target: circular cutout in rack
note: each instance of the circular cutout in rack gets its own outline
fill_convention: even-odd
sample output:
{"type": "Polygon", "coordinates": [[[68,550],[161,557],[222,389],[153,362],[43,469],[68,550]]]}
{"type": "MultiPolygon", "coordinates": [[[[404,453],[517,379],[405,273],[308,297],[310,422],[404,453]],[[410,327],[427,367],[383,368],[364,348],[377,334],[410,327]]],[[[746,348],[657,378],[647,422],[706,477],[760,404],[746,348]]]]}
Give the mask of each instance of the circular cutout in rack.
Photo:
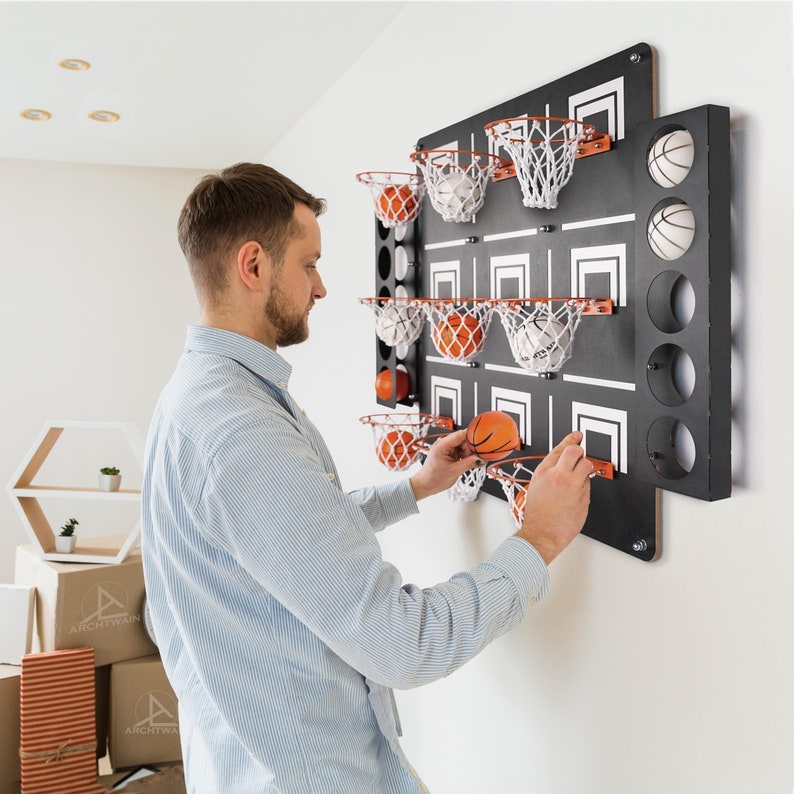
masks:
{"type": "Polygon", "coordinates": [[[695,367],[690,356],[679,346],[672,344],[664,344],[656,348],[650,356],[647,366],[647,378],[649,387],[653,395],[661,404],[672,407],[680,405],[690,399],[694,391],[696,379],[695,367]]]}
{"type": "Polygon", "coordinates": [[[653,210],[646,228],[648,244],[655,255],[666,261],[674,261],[683,256],[691,247],[695,234],[695,220],[694,215],[690,207],[680,199],[673,198],[659,203],[653,210]]]}
{"type": "Polygon", "coordinates": [[[666,479],[677,480],[686,476],[693,470],[696,460],[696,449],[693,437],[687,426],[673,417],[665,416],[656,420],[649,429],[646,441],[649,458],[655,470],[666,479]]]}
{"type": "Polygon", "coordinates": [[[392,266],[392,261],[390,252],[388,248],[384,246],[379,251],[377,259],[377,268],[379,277],[383,280],[387,280],[391,274],[392,266]]]}
{"type": "Polygon", "coordinates": [[[688,278],[676,270],[666,270],[659,274],[650,285],[647,297],[647,306],[649,317],[657,329],[665,333],[676,333],[687,327],[693,318],[696,306],[696,299],[694,289],[688,278]]]}
{"type": "Polygon", "coordinates": [[[394,273],[396,281],[404,281],[408,273],[409,263],[407,251],[403,245],[396,245],[394,253],[394,273]]]}
{"type": "Polygon", "coordinates": [[[694,140],[690,132],[684,128],[676,126],[668,126],[661,129],[652,140],[647,153],[647,166],[649,175],[656,184],[663,188],[669,188],[674,187],[682,183],[690,173],[694,161],[695,151],[694,140]]]}

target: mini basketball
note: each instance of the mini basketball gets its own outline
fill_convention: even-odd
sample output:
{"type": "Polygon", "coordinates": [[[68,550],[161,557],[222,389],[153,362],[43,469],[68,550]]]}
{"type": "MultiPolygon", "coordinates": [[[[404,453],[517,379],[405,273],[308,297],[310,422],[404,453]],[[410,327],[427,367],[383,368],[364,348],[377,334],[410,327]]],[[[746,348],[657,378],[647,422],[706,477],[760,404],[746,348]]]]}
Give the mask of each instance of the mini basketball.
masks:
{"type": "Polygon", "coordinates": [[[524,516],[524,507],[529,484],[516,487],[513,493],[513,497],[511,501],[511,511],[514,523],[519,529],[522,525],[524,516]]]}
{"type": "Polygon", "coordinates": [[[695,234],[695,219],[691,209],[684,203],[675,203],[663,207],[652,216],[647,228],[647,239],[652,251],[660,258],[669,261],[677,259],[685,254],[691,245],[695,234]]]}
{"type": "Polygon", "coordinates": [[[520,328],[516,336],[516,362],[530,370],[536,370],[556,367],[565,360],[571,339],[571,335],[566,324],[550,316],[542,316],[527,320],[520,328]]]}
{"type": "Polygon", "coordinates": [[[391,370],[387,368],[380,371],[376,377],[375,386],[375,391],[378,398],[385,401],[391,399],[393,394],[396,401],[400,401],[406,398],[409,392],[409,378],[408,374],[404,369],[396,368],[393,376],[391,370]]]}
{"type": "Polygon", "coordinates": [[[377,312],[375,327],[377,335],[385,344],[392,346],[412,344],[419,336],[423,327],[424,317],[422,310],[418,306],[404,305],[398,305],[394,303],[387,303],[377,312]]]}
{"type": "Polygon", "coordinates": [[[647,164],[650,177],[660,186],[666,188],[680,184],[690,172],[694,158],[694,140],[688,130],[676,130],[659,138],[653,145],[648,154],[647,164]]]}
{"type": "Polygon", "coordinates": [[[413,463],[416,450],[414,437],[412,433],[408,431],[391,430],[387,432],[377,445],[376,452],[378,460],[390,469],[398,471],[405,468],[413,463]]]}
{"type": "Polygon", "coordinates": [[[432,194],[434,206],[442,215],[445,220],[454,219],[460,219],[470,215],[478,208],[481,197],[481,189],[469,175],[457,171],[444,175],[436,181],[432,194]]]}
{"type": "Polygon", "coordinates": [[[468,314],[452,313],[434,325],[432,337],[439,354],[446,358],[454,360],[460,360],[470,358],[480,350],[484,337],[480,322],[474,317],[468,314]]]}
{"type": "Polygon", "coordinates": [[[377,200],[377,207],[381,217],[393,222],[403,223],[413,219],[418,207],[418,203],[410,186],[406,185],[387,185],[383,190],[377,200]]]}
{"type": "Polygon", "coordinates": [[[488,411],[476,415],[468,425],[466,433],[466,440],[479,457],[485,460],[498,460],[504,458],[512,451],[520,447],[521,441],[515,421],[506,413],[499,411],[488,411]]]}

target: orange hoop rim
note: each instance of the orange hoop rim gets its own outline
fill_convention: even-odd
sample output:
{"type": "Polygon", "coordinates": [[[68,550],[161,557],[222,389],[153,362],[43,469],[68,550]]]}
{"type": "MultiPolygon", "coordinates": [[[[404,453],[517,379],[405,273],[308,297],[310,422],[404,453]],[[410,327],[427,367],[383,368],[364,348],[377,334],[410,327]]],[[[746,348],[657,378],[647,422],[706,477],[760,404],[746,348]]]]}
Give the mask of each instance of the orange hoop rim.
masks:
{"type": "Polygon", "coordinates": [[[498,461],[488,466],[487,471],[488,475],[494,479],[500,480],[517,485],[528,485],[531,481],[532,472],[528,472],[525,478],[518,475],[518,473],[512,475],[502,472],[499,467],[506,464],[514,464],[514,469],[517,470],[517,465],[526,461],[540,461],[546,457],[546,455],[534,455],[514,458],[509,458],[498,461]]]}
{"type": "Polygon", "coordinates": [[[368,424],[373,426],[414,428],[429,425],[434,425],[452,430],[454,426],[452,419],[448,417],[419,412],[421,413],[386,413],[372,414],[359,417],[359,421],[363,424],[368,424]]]}
{"type": "Polygon", "coordinates": [[[363,171],[356,174],[357,181],[366,184],[370,184],[374,182],[370,177],[392,177],[396,176],[403,177],[408,177],[408,182],[394,183],[411,186],[411,181],[418,183],[424,182],[424,177],[420,174],[413,172],[391,171],[373,171],[363,171]]]}
{"type": "MultiPolygon", "coordinates": [[[[477,150],[461,149],[443,149],[423,149],[412,152],[409,156],[412,161],[416,162],[420,155],[439,154],[468,154],[475,156],[489,158],[495,161],[493,164],[480,165],[479,163],[472,163],[477,167],[483,169],[491,168],[502,169],[512,166],[512,162],[498,155],[487,152],[477,150]]],[[[440,169],[445,165],[440,165],[427,161],[427,164],[440,169]]]]}
{"type": "MultiPolygon", "coordinates": [[[[582,136],[588,138],[598,134],[594,125],[587,121],[554,116],[516,116],[495,120],[490,122],[484,126],[484,130],[488,132],[494,129],[497,125],[521,121],[544,122],[560,122],[564,124],[573,124],[582,126],[582,136]]],[[[523,140],[533,145],[549,142],[552,143],[566,143],[566,138],[527,138],[523,140]]],[[[517,136],[514,140],[521,140],[517,136]]]]}

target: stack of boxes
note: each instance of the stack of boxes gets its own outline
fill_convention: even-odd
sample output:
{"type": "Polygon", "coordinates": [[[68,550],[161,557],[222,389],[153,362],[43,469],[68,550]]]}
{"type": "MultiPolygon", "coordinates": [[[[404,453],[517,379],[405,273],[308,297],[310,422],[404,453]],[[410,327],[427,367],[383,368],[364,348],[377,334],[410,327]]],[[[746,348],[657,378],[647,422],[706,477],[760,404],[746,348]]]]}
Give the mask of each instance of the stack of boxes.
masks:
{"type": "MultiPolygon", "coordinates": [[[[15,586],[33,594],[35,613],[32,649],[37,659],[55,650],[92,648],[95,667],[96,756],[105,771],[180,762],[181,754],[176,697],[167,679],[157,649],[147,631],[144,613],[145,595],[141,551],[134,548],[124,561],[113,564],[67,563],[44,560],[36,545],[18,546],[15,563],[15,586]]],[[[20,674],[30,656],[23,656],[17,664],[0,664],[0,794],[25,794],[20,772],[20,674]]],[[[47,771],[53,776],[46,790],[51,794],[74,791],[69,787],[58,788],[56,747],[47,771]]],[[[48,721],[57,725],[58,717],[50,714],[48,721]]],[[[23,676],[22,700],[26,695],[23,676]]]]}

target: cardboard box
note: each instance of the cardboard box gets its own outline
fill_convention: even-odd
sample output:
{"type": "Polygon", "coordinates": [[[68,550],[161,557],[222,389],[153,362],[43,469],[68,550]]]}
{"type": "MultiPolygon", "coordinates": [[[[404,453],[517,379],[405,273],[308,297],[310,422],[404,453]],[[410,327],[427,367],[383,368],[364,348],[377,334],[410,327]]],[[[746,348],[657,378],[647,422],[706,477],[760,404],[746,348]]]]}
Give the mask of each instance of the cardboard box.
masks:
{"type": "Polygon", "coordinates": [[[20,666],[0,665],[0,794],[18,794],[20,786],[20,760],[19,756],[20,740],[20,666]]]}
{"type": "Polygon", "coordinates": [[[36,587],[36,627],[40,650],[44,652],[82,647],[94,647],[97,667],[154,653],[157,649],[146,633],[142,612],[145,593],[141,552],[136,548],[122,563],[106,565],[83,563],[63,563],[41,560],[32,544],[17,546],[15,573],[15,584],[36,587]]]}
{"type": "Polygon", "coordinates": [[[32,651],[32,637],[35,589],[31,586],[0,584],[0,613],[3,617],[3,630],[0,634],[0,663],[5,664],[20,665],[22,657],[32,651]]]}
{"type": "Polygon", "coordinates": [[[110,760],[114,770],[135,766],[181,761],[182,757],[178,721],[178,706],[177,699],[165,673],[159,654],[154,654],[146,657],[113,664],[111,668],[110,689],[110,716],[108,734],[108,744],[110,760]]]}
{"type": "Polygon", "coordinates": [[[20,679],[20,744],[21,790],[25,794],[102,794],[97,782],[95,703],[96,672],[92,647],[25,655],[22,661],[20,679]]]}

